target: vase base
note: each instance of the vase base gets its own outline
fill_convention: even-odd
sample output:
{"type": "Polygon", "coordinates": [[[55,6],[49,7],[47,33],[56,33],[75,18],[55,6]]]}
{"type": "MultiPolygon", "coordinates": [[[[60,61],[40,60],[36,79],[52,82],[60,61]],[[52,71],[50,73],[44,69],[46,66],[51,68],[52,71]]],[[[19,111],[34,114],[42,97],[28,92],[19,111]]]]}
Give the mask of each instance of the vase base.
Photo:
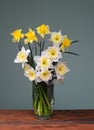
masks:
{"type": "Polygon", "coordinates": [[[50,116],[41,116],[35,115],[35,118],[41,120],[47,120],[51,119],[52,116],[48,115],[50,116]]]}

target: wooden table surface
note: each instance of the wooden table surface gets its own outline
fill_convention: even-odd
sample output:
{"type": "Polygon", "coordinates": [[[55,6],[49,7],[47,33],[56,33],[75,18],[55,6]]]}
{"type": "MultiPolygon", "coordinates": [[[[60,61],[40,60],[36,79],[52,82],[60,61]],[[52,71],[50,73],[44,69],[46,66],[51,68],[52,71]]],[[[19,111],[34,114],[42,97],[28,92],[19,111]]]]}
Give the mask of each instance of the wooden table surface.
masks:
{"type": "Polygon", "coordinates": [[[0,130],[94,130],[94,110],[64,110],[66,111],[58,110],[54,110],[54,113],[51,119],[49,120],[39,120],[35,118],[32,110],[0,110],[0,130]]]}

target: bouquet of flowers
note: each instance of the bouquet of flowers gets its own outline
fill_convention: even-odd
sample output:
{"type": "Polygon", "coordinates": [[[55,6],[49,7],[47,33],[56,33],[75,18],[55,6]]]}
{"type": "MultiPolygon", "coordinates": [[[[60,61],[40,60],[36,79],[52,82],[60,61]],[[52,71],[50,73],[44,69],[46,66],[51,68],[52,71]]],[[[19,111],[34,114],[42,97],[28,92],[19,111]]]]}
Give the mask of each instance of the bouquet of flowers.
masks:
{"type": "MultiPolygon", "coordinates": [[[[71,41],[67,35],[62,35],[61,30],[58,32],[52,32],[50,31],[50,27],[47,25],[43,24],[36,28],[36,31],[32,30],[34,29],[29,28],[29,30],[27,33],[23,33],[21,29],[16,30],[10,34],[13,36],[12,42],[13,41],[14,43],[18,43],[19,52],[18,53],[14,61],[16,63],[21,63],[24,71],[24,74],[34,85],[39,87],[40,86],[52,84],[54,80],[63,81],[66,73],[69,72],[69,68],[67,67],[66,62],[63,61],[63,54],[66,53],[72,54],[75,55],[79,55],[76,53],[68,51],[70,46],[73,45],[71,44],[79,41],[71,41]]],[[[40,94],[43,95],[43,100],[42,97],[42,96],[39,95],[38,97],[36,96],[34,104],[35,108],[36,108],[37,114],[42,115],[42,113],[47,113],[44,115],[47,115],[48,114],[47,109],[48,107],[49,109],[49,113],[51,113],[50,108],[49,101],[48,103],[47,98],[46,93],[43,92],[43,88],[40,94]],[[45,104],[44,106],[44,110],[42,104],[45,104]],[[44,103],[44,100],[47,101],[46,103],[44,103]],[[41,97],[41,99],[39,99],[40,97],[41,97]],[[46,109],[46,112],[43,111],[45,111],[46,109]],[[42,109],[41,107],[42,105],[42,109]],[[46,107],[47,105],[47,108],[46,107]]],[[[37,93],[40,93],[38,90],[37,93]]]]}

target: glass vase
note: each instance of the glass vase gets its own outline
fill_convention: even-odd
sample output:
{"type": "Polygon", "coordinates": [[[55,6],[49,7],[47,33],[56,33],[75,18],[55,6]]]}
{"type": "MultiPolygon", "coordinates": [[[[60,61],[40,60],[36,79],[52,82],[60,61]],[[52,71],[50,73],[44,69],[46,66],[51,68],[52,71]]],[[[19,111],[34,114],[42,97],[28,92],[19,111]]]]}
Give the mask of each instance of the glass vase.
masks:
{"type": "Polygon", "coordinates": [[[51,83],[46,84],[45,82],[41,82],[36,84],[34,81],[32,84],[32,89],[33,103],[34,114],[36,118],[41,119],[49,119],[51,118],[53,114],[54,100],[54,85],[51,83]]]}

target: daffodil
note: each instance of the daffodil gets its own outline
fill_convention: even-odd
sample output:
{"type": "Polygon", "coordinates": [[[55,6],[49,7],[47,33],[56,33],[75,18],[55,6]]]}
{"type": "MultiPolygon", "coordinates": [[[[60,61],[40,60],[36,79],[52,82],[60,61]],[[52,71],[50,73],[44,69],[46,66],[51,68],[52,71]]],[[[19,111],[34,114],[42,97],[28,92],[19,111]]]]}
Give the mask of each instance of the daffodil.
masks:
{"type": "Polygon", "coordinates": [[[40,26],[36,28],[38,34],[39,34],[43,39],[45,35],[50,33],[50,29],[48,25],[43,24],[41,25],[40,26]]]}
{"type": "Polygon", "coordinates": [[[26,70],[24,75],[29,78],[29,80],[33,81],[34,80],[36,79],[36,72],[31,66],[31,69],[27,71],[26,70]]]}
{"type": "Polygon", "coordinates": [[[27,58],[30,52],[30,50],[29,49],[25,50],[24,46],[23,48],[22,46],[21,51],[19,51],[17,55],[15,60],[13,61],[16,63],[24,63],[28,61],[27,58]]]}
{"type": "Polygon", "coordinates": [[[52,63],[50,58],[44,55],[45,56],[41,55],[43,56],[35,56],[34,59],[38,66],[40,66],[40,68],[43,68],[41,69],[46,68],[50,68],[52,64],[50,63],[52,63]]]}
{"type": "Polygon", "coordinates": [[[25,35],[25,44],[32,43],[33,41],[35,42],[39,41],[38,40],[35,34],[35,30],[34,32],[30,27],[29,29],[29,33],[28,31],[25,35]]]}
{"type": "Polygon", "coordinates": [[[71,40],[66,36],[68,35],[65,35],[63,40],[61,44],[61,50],[64,51],[66,47],[67,49],[71,44],[71,40]]]}
{"type": "Polygon", "coordinates": [[[52,75],[50,71],[47,69],[43,69],[40,73],[40,79],[45,82],[47,82],[52,79],[52,75]]]}
{"type": "Polygon", "coordinates": [[[64,63],[60,62],[55,66],[56,76],[57,74],[57,79],[61,79],[61,76],[63,78],[66,73],[70,71],[69,70],[68,68],[64,63]]]}
{"type": "Polygon", "coordinates": [[[30,65],[26,63],[22,63],[22,68],[25,70],[23,71],[27,71],[30,70],[31,66],[30,65]]]}
{"type": "Polygon", "coordinates": [[[46,52],[48,57],[53,61],[58,61],[61,57],[62,59],[62,55],[58,47],[54,46],[50,47],[48,47],[47,52],[46,52]]]}
{"type": "Polygon", "coordinates": [[[43,68],[49,68],[51,64],[51,60],[48,58],[44,56],[43,55],[40,59],[40,66],[43,68]]]}
{"type": "Polygon", "coordinates": [[[52,32],[51,34],[51,38],[50,39],[53,43],[54,45],[59,46],[63,39],[63,34],[62,36],[61,31],[57,32],[52,32]]]}
{"type": "Polygon", "coordinates": [[[12,40],[15,44],[15,42],[19,42],[22,37],[23,39],[24,35],[22,32],[21,34],[22,30],[23,29],[19,29],[17,30],[16,30],[10,34],[14,37],[13,38],[12,40]]]}

